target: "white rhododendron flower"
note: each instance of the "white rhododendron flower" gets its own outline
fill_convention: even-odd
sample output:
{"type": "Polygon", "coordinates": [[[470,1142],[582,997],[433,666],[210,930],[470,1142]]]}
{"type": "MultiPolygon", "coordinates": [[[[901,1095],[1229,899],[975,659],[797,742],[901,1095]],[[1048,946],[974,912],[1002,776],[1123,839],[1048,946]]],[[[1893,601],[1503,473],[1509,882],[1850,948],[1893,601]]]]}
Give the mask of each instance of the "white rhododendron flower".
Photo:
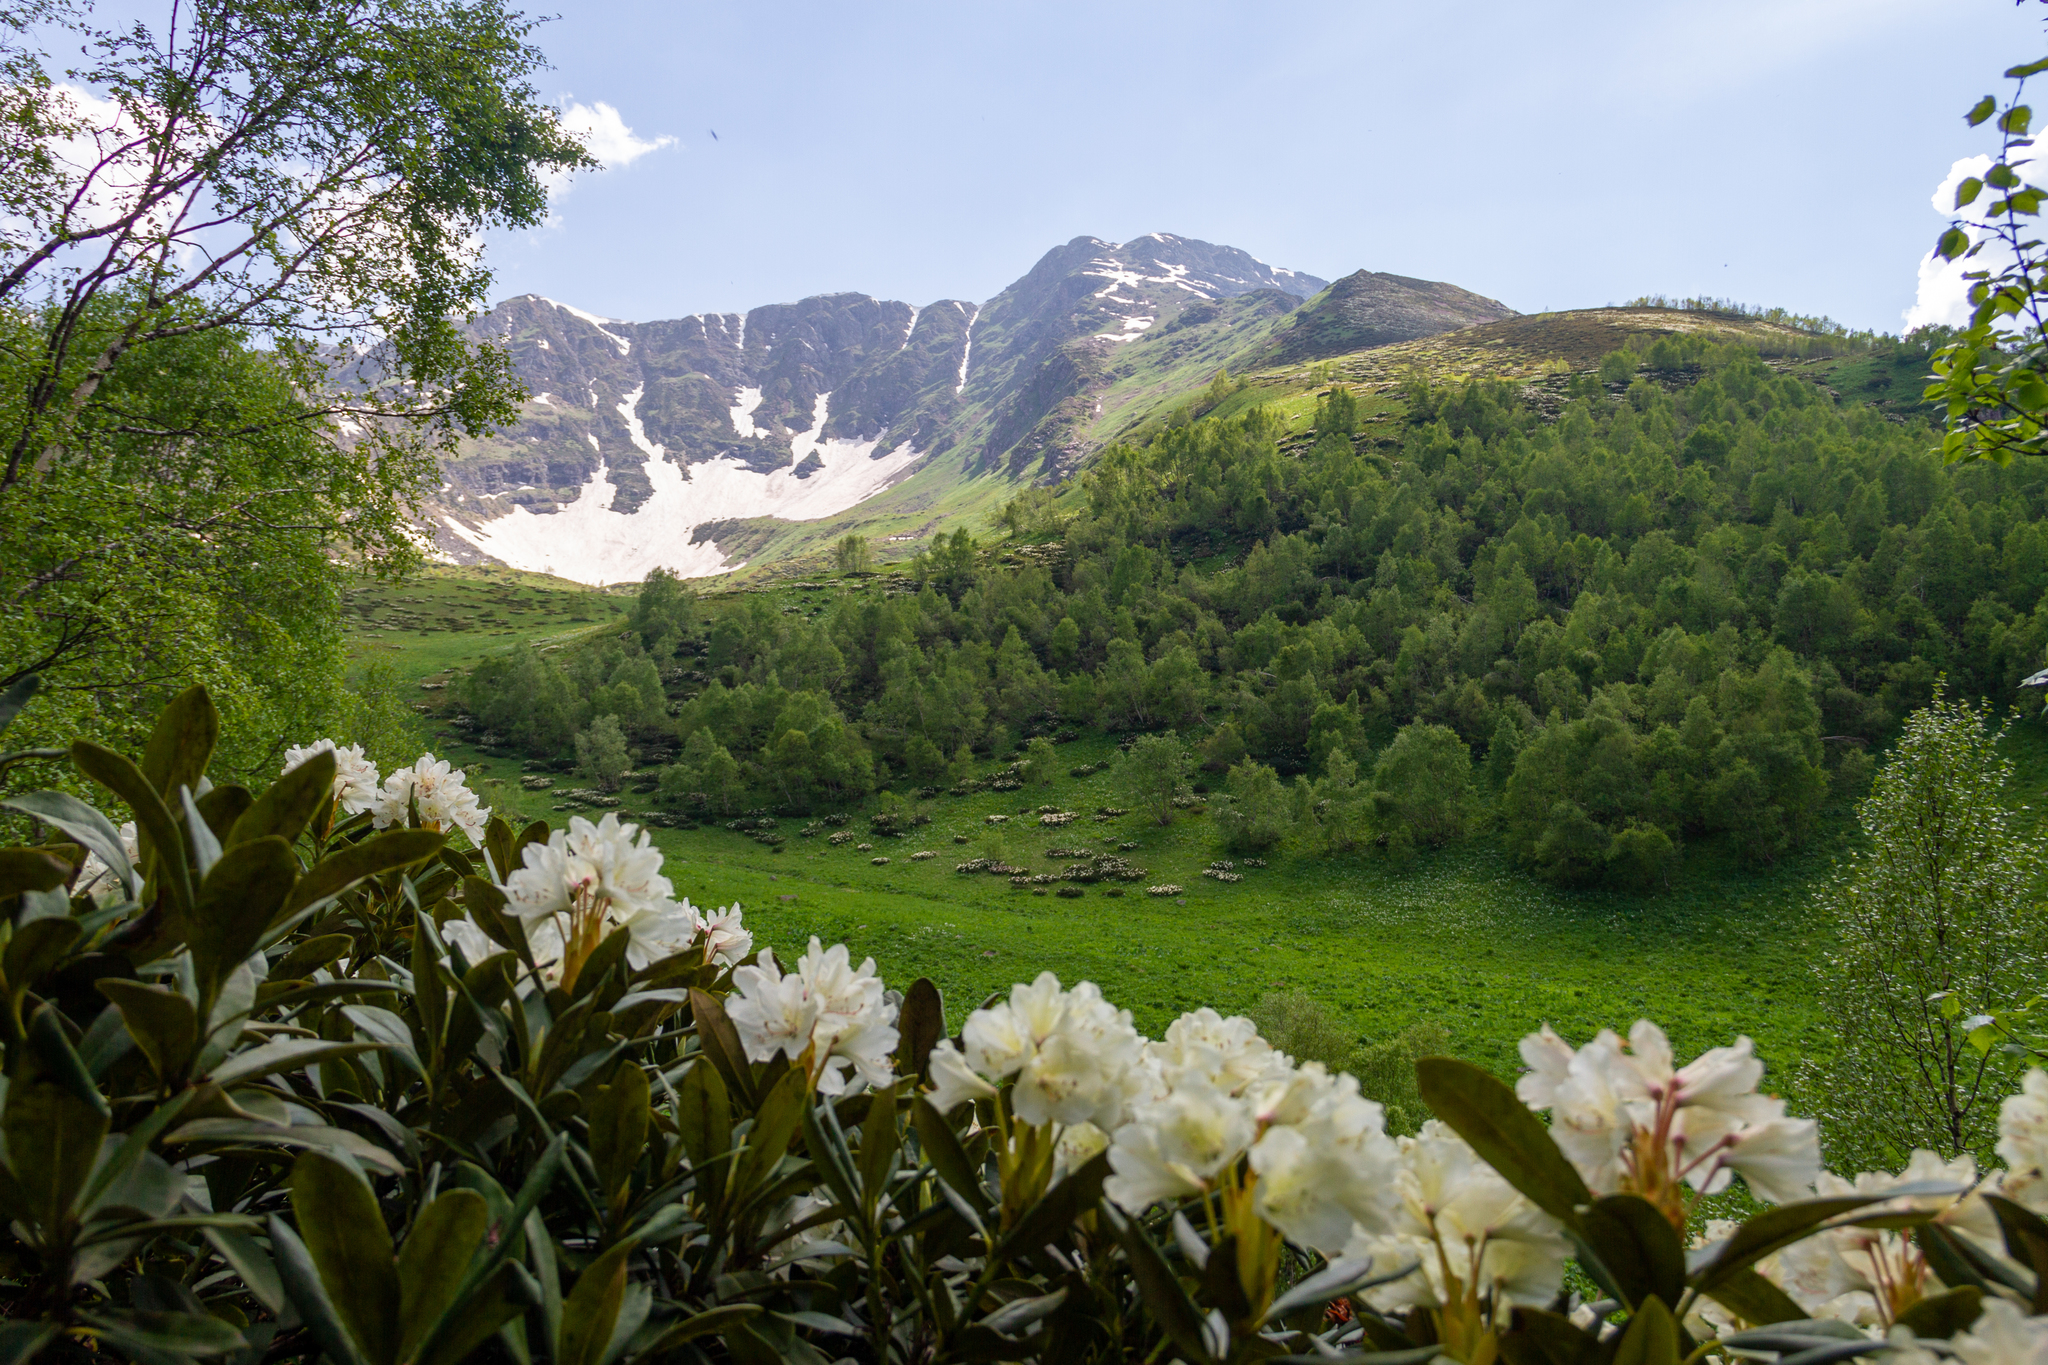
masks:
{"type": "Polygon", "coordinates": [[[1385,1132],[1383,1106],[1360,1096],[1357,1080],[1346,1073],[1332,1077],[1321,1064],[1310,1062],[1286,1079],[1268,1082],[1254,1107],[1255,1119],[1265,1131],[1249,1151],[1251,1169],[1259,1176],[1254,1198],[1260,1215],[1294,1242],[1334,1257],[1339,1254],[1358,1226],[1380,1229],[1391,1225],[1394,1179],[1400,1163],[1399,1147],[1385,1132]]]}
{"type": "Polygon", "coordinates": [[[1891,1365],[2041,1365],[2048,1365],[2048,1317],[2031,1317],[2010,1301],[1986,1294],[1981,1313],[1971,1327],[1945,1342],[1950,1354],[1940,1354],[1930,1350],[1906,1328],[1893,1329],[1892,1348],[1882,1357],[1891,1365]]]}
{"type": "Polygon", "coordinates": [[[1256,1025],[1246,1017],[1223,1017],[1207,1007],[1183,1015],[1167,1028],[1164,1039],[1145,1044],[1144,1058],[1162,1094],[1185,1076],[1198,1075],[1229,1094],[1241,1094],[1253,1083],[1288,1076],[1291,1061],[1257,1034],[1256,1025]]]}
{"type": "Polygon", "coordinates": [[[671,956],[695,949],[709,959],[752,944],[736,904],[719,912],[722,949],[707,932],[704,917],[686,900],[674,900],[672,883],[660,873],[664,857],[645,830],[608,812],[595,824],[579,816],[544,842],[525,845],[521,866],[505,881],[506,911],[521,921],[535,960],[551,983],[572,983],[581,963],[616,929],[629,932],[626,960],[636,970],[671,956]]]}
{"type": "MultiPolygon", "coordinates": [[[[94,853],[88,851],[73,882],[73,894],[89,894],[97,897],[120,891],[120,883],[112,867],[94,853]]],[[[139,871],[140,852],[135,821],[123,822],[117,832],[131,867],[139,871]]]]}
{"type": "Polygon", "coordinates": [[[1498,1304],[1544,1305],[1555,1298],[1570,1249],[1555,1220],[1534,1207],[1441,1122],[1430,1119],[1416,1136],[1399,1139],[1399,1166],[1394,1183],[1397,1200],[1385,1232],[1362,1229],[1346,1249],[1346,1255],[1372,1255],[1376,1270],[1416,1263],[1415,1272],[1365,1291],[1368,1301],[1384,1312],[1419,1306],[1434,1308],[1453,1302],[1475,1285],[1498,1304]]]}
{"type": "Polygon", "coordinates": [[[1126,1085],[1141,1059],[1143,1042],[1131,1024],[1129,1012],[1113,1008],[1090,981],[1063,990],[1055,974],[1045,972],[1029,985],[1014,985],[1009,1000],[972,1012],[962,1029],[961,1050],[945,1039],[932,1051],[931,1066],[935,1084],[930,1101],[943,1112],[967,1099],[995,1094],[1001,1082],[1014,1078],[1011,1109],[1025,1123],[1095,1124],[1106,1132],[1121,1122],[1127,1105],[1126,1085]]]}
{"type": "Polygon", "coordinates": [[[1092,1123],[1085,1122],[1063,1127],[1055,1145],[1053,1176],[1056,1180],[1107,1150],[1110,1140],[1109,1135],[1092,1123]]]}
{"type": "Polygon", "coordinates": [[[375,827],[380,829],[406,826],[409,806],[417,804],[421,825],[434,829],[459,829],[480,848],[490,810],[480,806],[476,795],[466,786],[464,769],[452,769],[448,762],[424,753],[412,766],[396,770],[386,777],[371,806],[375,827]]]}
{"type": "Polygon", "coordinates": [[[1197,1075],[1185,1077],[1165,1097],[1136,1104],[1129,1122],[1114,1131],[1110,1151],[1111,1175],[1104,1181],[1104,1195],[1134,1216],[1158,1201],[1200,1195],[1249,1148],[1257,1132],[1249,1106],[1197,1075]]]}
{"type": "Polygon", "coordinates": [[[824,950],[815,936],[793,972],[783,973],[767,949],[759,955],[758,964],[738,967],[732,975],[735,992],[726,1009],[750,1060],[765,1062],[780,1052],[794,1062],[808,1061],[810,1081],[819,1093],[830,1096],[846,1092],[849,1073],[870,1086],[885,1085],[893,1075],[893,1054],[898,1043],[897,1005],[887,1000],[872,957],[853,968],[844,944],[824,950]]]}
{"type": "Polygon", "coordinates": [[[2008,1167],[1998,1192],[2037,1213],[2048,1212],[2048,1073],[2038,1069],[2028,1069],[2020,1093],[2007,1097],[2002,1103],[1999,1120],[1999,1140],[1996,1150],[2008,1167]]]}
{"type": "Polygon", "coordinates": [[[1732,1046],[1713,1049],[1677,1069],[1665,1033],[1650,1021],[1637,1021],[1626,1045],[1608,1030],[1576,1051],[1547,1026],[1521,1040],[1521,1056],[1530,1069],[1517,1083],[1517,1095],[1533,1109],[1550,1111],[1553,1137],[1595,1193],[1633,1192],[1667,1204],[1676,1199],[1679,1180],[1703,1194],[1718,1193],[1741,1173],[1759,1198],[1778,1203],[1806,1196],[1820,1169],[1817,1124],[1786,1117],[1781,1100],[1755,1092],[1764,1068],[1744,1036],[1732,1046]]]}
{"type": "Polygon", "coordinates": [[[736,966],[752,952],[754,935],[744,927],[741,906],[736,902],[709,914],[700,914],[705,941],[704,946],[705,960],[729,967],[736,966]]]}
{"type": "MultiPolygon", "coordinates": [[[[344,813],[354,815],[371,811],[376,805],[379,794],[380,777],[375,764],[366,757],[360,744],[341,746],[331,739],[322,738],[307,746],[288,748],[280,775],[291,771],[316,754],[330,752],[334,753],[336,766],[332,795],[344,813]]],[[[401,805],[400,823],[404,819],[401,805]]]]}

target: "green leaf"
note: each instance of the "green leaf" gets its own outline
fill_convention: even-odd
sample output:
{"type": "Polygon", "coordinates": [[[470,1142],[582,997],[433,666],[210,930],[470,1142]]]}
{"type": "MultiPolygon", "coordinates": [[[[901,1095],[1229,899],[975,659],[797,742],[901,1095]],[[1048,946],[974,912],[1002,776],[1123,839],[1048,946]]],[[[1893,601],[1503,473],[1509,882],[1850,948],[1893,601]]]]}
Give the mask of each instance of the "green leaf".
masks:
{"type": "Polygon", "coordinates": [[[1125,1251],[1147,1312],[1179,1350],[1198,1365],[1205,1365],[1214,1359],[1205,1340],[1202,1317],[1142,1226],[1135,1220],[1127,1219],[1114,1205],[1105,1201],[1098,1207],[1125,1251]]]}
{"type": "Polygon", "coordinates": [[[224,841],[228,847],[273,835],[294,843],[323,803],[331,801],[336,762],[332,751],[321,751],[297,765],[272,783],[235,822],[224,841]]]}
{"type": "Polygon", "coordinates": [[[753,1108],[757,1101],[751,1068],[736,1031],[718,999],[708,993],[693,987],[689,995],[692,1015],[702,1053],[719,1071],[729,1093],[744,1108],[753,1108]]]}
{"type": "Polygon", "coordinates": [[[227,976],[250,956],[285,903],[298,876],[298,864],[289,844],[282,837],[267,835],[229,848],[202,881],[186,926],[186,941],[191,951],[202,1007],[210,1006],[227,976]]]}
{"type": "Polygon", "coordinates": [[[683,1148],[699,1181],[705,1202],[714,1201],[723,1185],[722,1175],[732,1147],[732,1123],[729,1099],[718,1070],[700,1055],[684,1072],[675,1086],[674,1117],[683,1148]]]}
{"type": "Polygon", "coordinates": [[[992,1253],[993,1260],[1000,1260],[1035,1256],[1050,1243],[1068,1232],[1079,1215],[1094,1208],[1100,1200],[1102,1185],[1110,1171],[1108,1153],[1104,1151],[1096,1154],[1052,1186],[1038,1202],[1024,1212],[992,1253]]]}
{"type": "Polygon", "coordinates": [[[791,1070],[772,1086],[760,1103],[736,1166],[732,1186],[736,1202],[746,1200],[768,1181],[786,1153],[801,1123],[808,1099],[806,1079],[801,1071],[791,1070]]]}
{"type": "Polygon", "coordinates": [[[433,858],[446,838],[444,834],[427,830],[393,829],[333,853],[312,868],[298,881],[278,917],[282,918],[336,896],[362,880],[433,858]]]}
{"type": "Polygon", "coordinates": [[[1984,181],[1976,177],[1968,177],[1958,185],[1953,208],[1959,210],[1974,202],[1984,187],[1984,181]]]}
{"type": "Polygon", "coordinates": [[[302,1069],[322,1061],[368,1051],[381,1050],[383,1044],[358,1042],[332,1042],[320,1039],[283,1038],[234,1054],[212,1070],[210,1079],[224,1087],[240,1082],[252,1081],[282,1071],[302,1069]]]}
{"type": "Polygon", "coordinates": [[[390,1240],[376,1198],[362,1177],[338,1160],[320,1151],[305,1151],[295,1161],[290,1178],[290,1200],[301,1235],[327,1295],[371,1365],[395,1365],[398,1359],[401,1289],[390,1240]]]}
{"type": "Polygon", "coordinates": [[[216,1355],[247,1349],[249,1344],[229,1322],[205,1313],[139,1311],[130,1309],[95,1312],[81,1310],[78,1317],[93,1328],[105,1344],[128,1357],[216,1355]]]}
{"type": "MultiPolygon", "coordinates": [[[[870,1218],[897,1167],[896,1159],[902,1136],[897,1103],[897,1081],[871,1093],[867,1113],[862,1125],[859,1155],[859,1163],[864,1211],[870,1218]]],[[[1084,1207],[1092,1208],[1094,1200],[1090,1199],[1084,1207]]]]}
{"type": "Polygon", "coordinates": [[[418,1365],[455,1365],[469,1359],[484,1342],[506,1324],[521,1316],[528,1305],[511,1292],[515,1279],[516,1262],[500,1266],[481,1287],[465,1297],[453,1317],[442,1319],[447,1325],[434,1346],[413,1358],[418,1365]]]}
{"type": "Polygon", "coordinates": [[[400,1359],[411,1360],[429,1330],[453,1304],[457,1292],[488,1229],[490,1214],[485,1198],[471,1189],[452,1189],[442,1193],[418,1215],[398,1257],[400,1359]]]}
{"type": "Polygon", "coordinates": [[[344,1324],[340,1313],[329,1296],[306,1245],[283,1219],[274,1214],[268,1216],[268,1230],[274,1259],[284,1291],[327,1357],[343,1365],[367,1365],[360,1350],[344,1324]]]}
{"type": "Polygon", "coordinates": [[[1774,1207],[1744,1222],[1724,1241],[1702,1249],[1693,1257],[1691,1283],[1703,1292],[1711,1291],[1729,1277],[1784,1246],[1803,1239],[1825,1223],[1878,1201],[1896,1198],[1905,1193],[1944,1192],[1953,1188],[1945,1186],[1911,1186],[1882,1195],[1838,1196],[1805,1200],[1774,1207]]]}
{"type": "Polygon", "coordinates": [[[1607,1273],[1602,1278],[1630,1309],[1652,1295],[1667,1303],[1679,1303],[1685,1287],[1686,1261],[1684,1248],[1668,1219],[1646,1200],[1632,1194],[1602,1196],[1582,1213],[1575,1237],[1607,1273]]]}
{"type": "Polygon", "coordinates": [[[554,1358],[554,1365],[600,1365],[616,1324],[625,1292],[628,1259],[637,1244],[629,1240],[618,1244],[592,1262],[579,1277],[563,1305],[560,1339],[554,1358]]]}
{"type": "Polygon", "coordinates": [[[55,827],[96,855],[113,870],[121,882],[125,894],[132,898],[138,891],[137,878],[117,829],[103,814],[79,799],[66,793],[47,791],[25,794],[0,801],[0,805],[29,815],[55,827]]]}
{"type": "Polygon", "coordinates": [[[930,1053],[945,1033],[944,1007],[940,991],[929,978],[919,977],[908,987],[900,1007],[897,1025],[900,1039],[897,1055],[897,1071],[902,1075],[924,1080],[930,1053]]]}
{"type": "MultiPolygon", "coordinates": [[[[0,1365],[25,1365],[36,1358],[42,1350],[61,1330],[60,1323],[15,1321],[0,1324],[0,1365]]],[[[0,728],[4,728],[4,720],[10,720],[11,716],[0,717],[0,728]]],[[[38,680],[32,675],[23,682],[32,684],[38,680]]],[[[0,696],[0,707],[4,707],[5,698],[0,696]]],[[[20,689],[20,683],[7,696],[20,689]]]]}
{"type": "Polygon", "coordinates": [[[1967,124],[1972,127],[1980,126],[1996,112],[1997,106],[1995,99],[1989,94],[1980,99],[1965,116],[1967,124]]]}
{"type": "Polygon", "coordinates": [[[193,895],[184,837],[167,804],[143,772],[124,756],[80,738],[71,744],[72,761],[82,774],[108,788],[128,804],[135,817],[138,839],[146,864],[153,853],[156,873],[180,922],[190,913],[193,895]]]}
{"type": "Polygon", "coordinates": [[[2016,1261],[2032,1270],[2035,1277],[2033,1313],[2048,1311],[2041,1306],[2048,1297],[2048,1223],[2028,1209],[2001,1195],[1986,1195],[1985,1200],[1996,1216],[2007,1251],[2016,1261]]]}
{"type": "Polygon", "coordinates": [[[70,862],[37,848],[0,848],[0,898],[15,896],[24,891],[48,891],[64,886],[72,876],[74,869],[70,862]]]}
{"type": "Polygon", "coordinates": [[[970,1204],[985,1217],[992,1206],[958,1138],[944,1118],[923,1095],[918,1095],[913,1101],[912,1111],[913,1125],[918,1136],[923,1159],[931,1166],[945,1186],[970,1204]]]}
{"type": "Polygon", "coordinates": [[[588,1114],[588,1150],[614,1217],[623,1211],[630,1189],[631,1177],[646,1148],[650,1111],[650,1086],[645,1072],[629,1060],[618,1068],[610,1085],[598,1088],[588,1114]]]}
{"type": "Polygon", "coordinates": [[[225,1228],[211,1227],[203,1230],[203,1234],[251,1294],[273,1316],[281,1314],[287,1302],[280,1275],[274,1262],[248,1233],[225,1228]]]}
{"type": "Polygon", "coordinates": [[[83,928],[75,919],[45,917],[19,924],[0,957],[0,971],[4,973],[10,996],[18,1002],[29,988],[66,958],[82,936],[83,928]]]}
{"type": "Polygon", "coordinates": [[[1805,1310],[1778,1286],[1751,1269],[1744,1269],[1723,1280],[1705,1294],[1744,1321],[1756,1325],[1791,1322],[1807,1317],[1805,1310]]]}
{"type": "Polygon", "coordinates": [[[843,1130],[837,1122],[829,1103],[807,1104],[803,1106],[802,1123],[806,1148],[816,1169],[840,1206],[851,1209],[861,1207],[859,1184],[843,1130]]]}
{"type": "Polygon", "coordinates": [[[0,735],[4,733],[39,689],[41,680],[38,674],[28,674],[19,679],[0,694],[0,735]]]}
{"type": "Polygon", "coordinates": [[[1613,1358],[1613,1365],[1679,1365],[1683,1354],[1680,1349],[1678,1326],[1669,1309],[1660,1298],[1653,1296],[1646,1299],[1635,1309],[1620,1340],[1613,1358]]]}
{"type": "Polygon", "coordinates": [[[1460,1134],[1482,1159],[1539,1208],[1569,1226],[1576,1224],[1579,1208],[1591,1203],[1593,1198],[1579,1174],[1561,1152],[1540,1119],[1521,1102],[1510,1087],[1477,1066],[1447,1057],[1424,1057],[1416,1063],[1419,1094],[1435,1115],[1460,1134]]]}
{"type": "Polygon", "coordinates": [[[167,804],[180,788],[197,789],[218,741],[221,721],[205,687],[196,685],[177,694],[160,713],[144,751],[140,771],[167,804]]]}
{"type": "Polygon", "coordinates": [[[38,1065],[18,1068],[15,1074],[17,1081],[40,1077],[58,1083],[76,1100],[104,1119],[110,1116],[108,1104],[97,1083],[71,1045],[55,1003],[45,1003],[37,1008],[29,1020],[27,1031],[28,1050],[38,1065]]]}
{"type": "Polygon", "coordinates": [[[1909,1328],[1916,1336],[1944,1340],[1970,1329],[1982,1311],[1983,1291],[1975,1286],[1963,1286],[1923,1299],[1898,1315],[1894,1324],[1909,1328]]]}
{"type": "Polygon", "coordinates": [[[2004,71],[2004,76],[2009,79],[2024,79],[2040,72],[2048,69],[2048,57],[2029,63],[2012,67],[2004,71]]]}
{"type": "Polygon", "coordinates": [[[689,1317],[671,1327],[651,1343],[643,1354],[648,1359],[659,1357],[676,1345],[707,1335],[719,1334],[765,1312],[761,1304],[739,1303],[721,1306],[689,1317]]]}
{"type": "Polygon", "coordinates": [[[349,934],[333,933],[305,939],[295,945],[270,968],[269,977],[275,980],[290,980],[306,978],[314,971],[333,963],[353,948],[354,940],[349,934]]]}
{"type": "Polygon", "coordinates": [[[2003,133],[2017,137],[2026,137],[2030,128],[2031,111],[2028,106],[2016,105],[2002,113],[1997,122],[1997,128],[2003,133]]]}
{"type": "Polygon", "coordinates": [[[198,1018],[195,1006],[180,993],[162,986],[117,978],[105,978],[95,983],[96,988],[114,1004],[134,1041],[148,1059],[160,1082],[168,1085],[183,1079],[184,1069],[190,1062],[198,1042],[198,1018]]]}
{"type": "Polygon", "coordinates": [[[54,1235],[65,1223],[76,1199],[89,1178],[110,1124],[105,1112],[83,1102],[70,1088],[52,1079],[16,1077],[8,1090],[4,1114],[0,1114],[0,1133],[4,1133],[12,1174],[45,1236],[54,1235]]]}
{"type": "Polygon", "coordinates": [[[1968,234],[1959,228],[1951,227],[1941,234],[1934,249],[1936,254],[1947,260],[1952,261],[1963,255],[1970,249],[1971,240],[1968,234]]]}

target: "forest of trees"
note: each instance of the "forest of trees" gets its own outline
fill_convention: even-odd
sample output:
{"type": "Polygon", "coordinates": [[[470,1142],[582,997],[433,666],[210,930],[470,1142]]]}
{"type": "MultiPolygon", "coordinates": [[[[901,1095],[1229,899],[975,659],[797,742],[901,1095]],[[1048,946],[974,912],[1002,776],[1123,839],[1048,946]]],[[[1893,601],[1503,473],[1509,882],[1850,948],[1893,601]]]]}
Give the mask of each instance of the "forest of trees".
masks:
{"type": "Polygon", "coordinates": [[[1305,449],[1264,408],[1163,432],[1150,446],[1110,448],[1072,486],[1013,520],[1015,542],[1063,540],[1049,567],[987,552],[956,531],[914,561],[915,591],[884,591],[882,579],[809,612],[768,593],[697,599],[674,578],[651,578],[622,637],[546,657],[523,649],[477,669],[461,694],[482,724],[536,755],[567,756],[580,732],[609,715],[644,752],[668,755],[662,790],[673,799],[806,810],[875,791],[945,783],[1054,731],[1176,732],[1235,808],[1224,825],[1250,846],[1288,835],[1328,849],[1435,843],[1496,829],[1520,859],[1553,881],[1645,885],[1663,879],[1689,842],[1722,838],[1743,857],[1770,862],[1805,838],[1824,804],[1865,784],[1870,753],[1945,675],[1956,693],[2007,703],[2048,644],[2048,473],[1980,464],[1944,472],[1931,426],[1846,402],[1742,347],[1677,336],[1610,357],[1550,421],[1502,383],[1412,387],[1405,421],[1360,437],[1359,402],[1341,387],[1326,393],[1305,449]]]}

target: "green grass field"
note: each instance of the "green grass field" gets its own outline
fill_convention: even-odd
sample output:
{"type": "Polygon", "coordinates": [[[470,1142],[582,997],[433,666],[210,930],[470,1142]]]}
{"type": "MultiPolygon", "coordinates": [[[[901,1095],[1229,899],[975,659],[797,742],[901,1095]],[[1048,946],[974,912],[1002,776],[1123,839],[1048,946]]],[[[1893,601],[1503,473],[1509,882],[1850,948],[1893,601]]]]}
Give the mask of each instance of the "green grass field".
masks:
{"type": "Polygon", "coordinates": [[[437,568],[400,581],[365,580],[346,591],[343,608],[349,633],[351,672],[376,662],[386,663],[401,686],[446,679],[451,669],[467,667],[522,640],[542,645],[569,641],[610,621],[620,605],[615,596],[564,580],[499,568],[437,568]]]}
{"type": "MultiPolygon", "coordinates": [[[[1230,885],[1200,875],[1223,851],[1206,813],[1185,813],[1164,829],[1137,812],[1098,822],[1099,807],[1126,805],[1113,770],[1075,779],[1063,771],[1116,757],[1111,741],[1093,736],[1060,747],[1063,774],[1048,786],[903,802],[905,811],[930,818],[901,839],[873,837],[860,811],[843,828],[856,836],[840,846],[797,834],[807,820],[780,818],[780,852],[716,825],[653,831],[678,892],[702,906],[741,903],[759,942],[788,959],[813,935],[873,957],[894,987],[928,975],[942,988],[953,1025],[988,994],[1049,969],[1066,981],[1093,979],[1149,1033],[1200,1004],[1241,1012],[1278,987],[1307,989],[1367,1041],[1386,1037],[1417,1021],[1441,1023],[1457,1053],[1511,1076],[1519,1037],[1547,1020],[1573,1040],[1650,1016],[1689,1054],[1748,1032],[1770,1067],[1771,1084],[1799,1107],[1795,1063],[1831,1049],[1819,1003],[1830,931],[1813,909],[1815,887],[1854,842],[1853,814],[1846,806],[1829,811],[1819,836],[1795,857],[1767,870],[1748,870],[1714,849],[1692,849],[1671,888],[1654,896],[1557,891],[1520,872],[1485,836],[1396,865],[1369,855],[1331,858],[1283,848],[1230,885]],[[1148,875],[1113,898],[1099,882],[1073,900],[1011,887],[1005,877],[955,872],[956,863],[989,853],[1033,871],[1059,871],[1047,849],[1118,850],[1148,875]],[[1037,824],[1040,805],[1077,813],[1063,828],[1037,824]],[[1182,885],[1180,896],[1151,898],[1147,885],[1182,885]]],[[[535,584],[518,586],[523,616],[505,608],[509,576],[438,572],[400,587],[392,608],[494,604],[511,635],[400,629],[384,607],[373,639],[402,679],[430,678],[521,636],[543,640],[618,624],[572,616],[590,594],[535,584]]],[[[585,785],[574,774],[554,773],[555,790],[524,790],[521,760],[480,754],[457,729],[434,722],[433,749],[467,768],[488,804],[524,819],[568,820],[561,791],[585,785]]],[[[2034,802],[2048,779],[2048,725],[2030,717],[2016,724],[2009,748],[2019,765],[2014,804],[2034,802]]],[[[621,793],[621,815],[646,813],[657,799],[630,789],[621,793]]]]}

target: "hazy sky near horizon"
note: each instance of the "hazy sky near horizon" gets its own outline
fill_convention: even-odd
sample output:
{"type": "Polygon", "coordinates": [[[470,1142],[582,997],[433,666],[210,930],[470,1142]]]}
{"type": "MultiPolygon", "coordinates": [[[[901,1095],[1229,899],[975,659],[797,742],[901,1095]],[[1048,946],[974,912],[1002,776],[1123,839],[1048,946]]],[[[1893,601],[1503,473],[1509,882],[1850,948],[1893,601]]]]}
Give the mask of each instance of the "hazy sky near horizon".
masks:
{"type": "Polygon", "coordinates": [[[591,133],[608,166],[559,190],[547,228],[491,237],[496,297],[534,291],[606,315],[643,321],[849,290],[912,302],[990,298],[1052,247],[1080,234],[1120,241],[1156,230],[1239,246],[1272,263],[1331,278],[1362,268],[1450,281],[1526,311],[1601,305],[1644,293],[1705,294],[1831,316],[1853,326],[1896,331],[1916,298],[1921,261],[1944,223],[1929,198],[1956,162],[1994,145],[1959,116],[1980,94],[2005,92],[2001,71],[2048,50],[2043,7],[2000,0],[1717,0],[1713,3],[1227,4],[1211,0],[1017,3],[558,0],[535,36],[554,65],[536,84],[591,133]]]}

